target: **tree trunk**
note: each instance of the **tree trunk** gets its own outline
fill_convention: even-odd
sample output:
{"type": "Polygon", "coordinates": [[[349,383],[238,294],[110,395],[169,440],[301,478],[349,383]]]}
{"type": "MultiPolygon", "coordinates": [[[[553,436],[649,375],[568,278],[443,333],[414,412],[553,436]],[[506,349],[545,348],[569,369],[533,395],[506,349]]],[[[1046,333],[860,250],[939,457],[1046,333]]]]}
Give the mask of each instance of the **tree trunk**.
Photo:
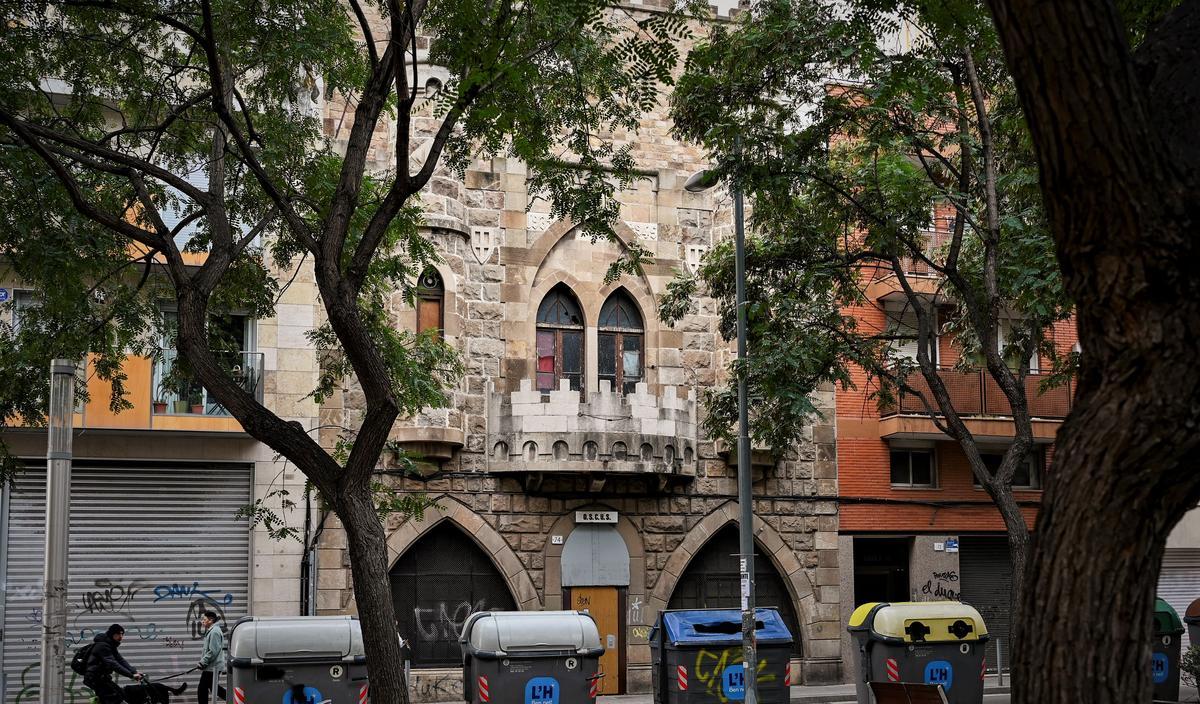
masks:
{"type": "MultiPolygon", "coordinates": [[[[1175,524],[1200,500],[1200,363],[1200,282],[1193,265],[1200,241],[1196,169],[1173,144],[1174,129],[1151,82],[1138,75],[1112,0],[988,0],[1017,86],[1041,170],[1041,185],[1066,285],[1077,304],[1082,359],[1074,411],[1059,432],[1056,454],[1034,535],[1014,647],[1014,703],[1149,702],[1151,617],[1156,581],[1167,536],[1175,524]]],[[[1175,42],[1162,56],[1167,63],[1195,61],[1200,36],[1167,32],[1158,38],[1175,42]]],[[[1192,70],[1164,94],[1194,90],[1198,72],[1192,70]]],[[[1171,18],[1198,12],[1195,0],[1176,8],[1171,18]]],[[[1194,106],[1183,112],[1194,120],[1194,106]]]]}
{"type": "Polygon", "coordinates": [[[408,695],[402,667],[402,655],[390,583],[385,533],[368,491],[349,491],[336,503],[337,513],[347,534],[355,598],[367,655],[367,666],[370,677],[370,699],[375,704],[408,704],[408,695]]]}

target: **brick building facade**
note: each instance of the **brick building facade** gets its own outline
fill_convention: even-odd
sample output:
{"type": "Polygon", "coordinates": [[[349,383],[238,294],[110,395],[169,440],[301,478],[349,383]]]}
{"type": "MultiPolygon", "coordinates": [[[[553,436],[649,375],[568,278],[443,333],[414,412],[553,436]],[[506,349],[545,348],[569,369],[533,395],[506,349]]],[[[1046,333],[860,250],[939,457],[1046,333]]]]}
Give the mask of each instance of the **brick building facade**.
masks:
{"type": "MultiPolygon", "coordinates": [[[[1004,522],[990,498],[975,481],[961,446],[937,428],[918,398],[902,396],[884,409],[872,395],[878,386],[860,368],[855,374],[855,388],[837,389],[836,416],[840,498],[839,547],[843,620],[847,619],[857,604],[878,601],[961,599],[979,607],[994,638],[989,648],[989,666],[995,666],[995,639],[1007,646],[1012,571],[1004,522]]],[[[1015,433],[1008,401],[985,369],[957,370],[962,350],[952,335],[938,334],[935,361],[956,408],[975,437],[986,462],[998,462],[1015,433]]],[[[1014,476],[1014,494],[1031,529],[1041,501],[1042,476],[1052,457],[1055,433],[1070,410],[1073,394],[1071,382],[1044,390],[1040,385],[1050,372],[1048,358],[1028,359],[1027,390],[1035,444],[1030,464],[1014,476]]],[[[868,302],[850,311],[864,331],[882,332],[916,325],[906,310],[906,298],[890,269],[867,271],[868,302]]],[[[1073,350],[1077,341],[1073,319],[1056,324],[1047,336],[1060,354],[1073,350]]],[[[915,290],[936,289],[936,279],[919,271],[907,272],[915,290]]],[[[842,634],[848,675],[854,673],[853,650],[848,635],[842,634]]],[[[909,377],[912,384],[923,388],[924,381],[909,377]]]]}

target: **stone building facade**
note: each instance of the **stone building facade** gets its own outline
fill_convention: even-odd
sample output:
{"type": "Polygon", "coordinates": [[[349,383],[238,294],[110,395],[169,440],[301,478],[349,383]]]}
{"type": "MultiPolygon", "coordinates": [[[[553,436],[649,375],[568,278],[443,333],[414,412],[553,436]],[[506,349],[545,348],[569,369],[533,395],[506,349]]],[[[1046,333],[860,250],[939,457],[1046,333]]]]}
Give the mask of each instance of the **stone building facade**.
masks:
{"type": "MultiPolygon", "coordinates": [[[[732,347],[718,335],[715,301],[701,297],[693,313],[671,328],[657,321],[657,302],[674,276],[693,268],[716,240],[732,235],[730,199],[720,192],[694,194],[682,190],[687,176],[707,165],[701,152],[672,138],[664,106],[645,116],[638,134],[616,136],[632,146],[641,178],[621,193],[617,240],[593,242],[568,221],[555,221],[529,190],[524,164],[506,159],[477,160],[461,178],[441,171],[422,195],[428,235],[443,259],[426,274],[415,310],[396,295],[395,324],[414,330],[434,326],[461,355],[467,370],[449,405],[397,423],[392,435],[398,446],[422,457],[422,477],[391,477],[397,492],[423,492],[438,503],[419,520],[387,520],[393,589],[401,634],[412,643],[416,701],[451,700],[462,694],[456,637],[467,614],[483,608],[555,609],[586,608],[597,617],[607,652],[603,693],[649,691],[649,626],[664,607],[738,606],[736,547],[736,454],[704,437],[702,392],[724,381],[732,347]],[[607,268],[635,241],[653,256],[640,274],[605,283],[607,268]]],[[[828,421],[816,419],[807,440],[776,458],[756,451],[753,464],[758,604],[779,607],[797,635],[792,680],[815,684],[841,678],[837,492],[833,390],[816,394],[828,421]]],[[[355,611],[344,534],[332,518],[321,535],[318,551],[317,613],[355,611]]],[[[361,400],[351,389],[321,407],[322,442],[333,445],[337,426],[353,426],[361,400]]],[[[325,104],[326,126],[335,140],[349,132],[336,97],[325,104]]],[[[394,144],[394,129],[376,134],[382,169],[394,144]]],[[[420,84],[438,85],[438,68],[419,64],[420,84]]],[[[420,142],[413,149],[413,166],[425,158],[420,142]]],[[[629,6],[634,16],[652,10],[629,6]]]]}

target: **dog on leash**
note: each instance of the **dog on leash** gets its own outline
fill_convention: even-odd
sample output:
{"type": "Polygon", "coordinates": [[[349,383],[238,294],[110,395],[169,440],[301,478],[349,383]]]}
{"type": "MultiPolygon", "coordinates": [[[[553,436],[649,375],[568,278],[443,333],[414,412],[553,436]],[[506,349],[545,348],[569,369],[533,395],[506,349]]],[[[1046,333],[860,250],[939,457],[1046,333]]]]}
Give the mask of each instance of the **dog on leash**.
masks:
{"type": "Polygon", "coordinates": [[[123,687],[124,700],[129,704],[170,704],[171,695],[180,695],[186,690],[188,683],[184,682],[177,688],[173,689],[162,683],[153,682],[149,683],[128,685],[123,687]]]}

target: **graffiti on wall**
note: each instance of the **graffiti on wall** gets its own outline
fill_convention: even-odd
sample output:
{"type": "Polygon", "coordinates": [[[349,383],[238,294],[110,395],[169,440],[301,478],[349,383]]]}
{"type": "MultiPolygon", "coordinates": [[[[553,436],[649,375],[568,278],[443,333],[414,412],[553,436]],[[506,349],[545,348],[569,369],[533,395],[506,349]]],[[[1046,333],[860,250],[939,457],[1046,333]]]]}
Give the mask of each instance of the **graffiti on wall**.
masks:
{"type": "MultiPolygon", "coordinates": [[[[94,581],[71,605],[73,613],[65,638],[68,660],[76,649],[90,643],[104,630],[104,626],[92,626],[98,620],[121,623],[126,629],[126,643],[133,641],[170,650],[177,659],[189,640],[198,641],[203,638],[200,618],[204,611],[216,611],[224,621],[226,608],[235,600],[231,592],[215,589],[203,589],[200,582],[163,584],[151,589],[137,582],[112,578],[101,578],[94,581]],[[163,612],[177,609],[182,618],[182,630],[177,626],[171,629],[145,617],[145,611],[136,607],[156,605],[151,613],[160,618],[163,612]]],[[[30,649],[32,662],[18,663],[20,676],[10,675],[10,693],[15,690],[13,704],[34,704],[40,700],[40,664],[36,648],[30,649]]],[[[67,667],[66,704],[89,704],[93,693],[83,685],[82,679],[67,667]]],[[[41,599],[41,588],[26,585],[4,585],[7,601],[41,599]]],[[[41,606],[36,606],[23,613],[24,620],[40,626],[43,616],[41,606]]]]}
{"type": "Polygon", "coordinates": [[[481,599],[476,604],[466,601],[456,603],[440,602],[429,607],[415,607],[413,610],[420,638],[425,641],[446,640],[455,640],[459,637],[468,618],[475,612],[485,610],[485,601],[481,599]]]}
{"type": "Polygon", "coordinates": [[[428,674],[413,672],[409,684],[415,701],[446,701],[461,700],[463,693],[462,679],[461,675],[440,674],[428,674]]]}
{"type": "Polygon", "coordinates": [[[99,613],[108,613],[117,614],[125,612],[142,587],[135,582],[118,583],[108,579],[103,578],[95,580],[93,590],[85,591],[80,599],[80,607],[84,613],[92,614],[99,613]]]}
{"type": "MultiPolygon", "coordinates": [[[[224,605],[230,605],[234,600],[233,594],[228,592],[218,599],[210,591],[201,589],[199,581],[193,581],[191,585],[183,584],[160,584],[154,588],[155,602],[172,599],[203,599],[224,605]]],[[[219,595],[221,590],[216,590],[219,595]]]]}
{"type": "Polygon", "coordinates": [[[928,598],[956,601],[960,599],[960,592],[958,588],[959,576],[957,570],[947,570],[949,571],[933,572],[921,589],[921,595],[928,598]]]}

